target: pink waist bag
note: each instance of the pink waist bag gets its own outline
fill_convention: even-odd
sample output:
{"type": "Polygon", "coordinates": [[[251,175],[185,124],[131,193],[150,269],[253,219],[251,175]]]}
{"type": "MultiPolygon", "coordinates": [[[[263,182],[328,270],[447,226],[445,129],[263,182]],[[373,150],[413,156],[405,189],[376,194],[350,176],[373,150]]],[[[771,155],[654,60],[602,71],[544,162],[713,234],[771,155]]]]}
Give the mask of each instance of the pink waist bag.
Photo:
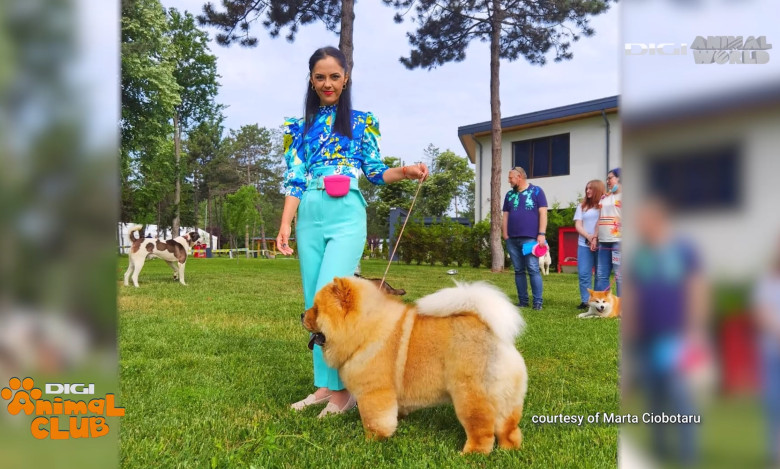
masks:
{"type": "Polygon", "coordinates": [[[351,179],[349,176],[341,175],[331,175],[323,178],[326,193],[332,197],[343,197],[349,192],[351,179]]]}

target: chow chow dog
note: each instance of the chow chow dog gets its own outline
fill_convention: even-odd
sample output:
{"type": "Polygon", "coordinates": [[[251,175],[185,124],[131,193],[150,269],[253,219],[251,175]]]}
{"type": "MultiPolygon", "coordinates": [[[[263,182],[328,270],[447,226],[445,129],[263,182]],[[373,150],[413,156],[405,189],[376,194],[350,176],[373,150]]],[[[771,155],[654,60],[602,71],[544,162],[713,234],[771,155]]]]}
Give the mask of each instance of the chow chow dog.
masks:
{"type": "Polygon", "coordinates": [[[303,325],[316,336],[323,347],[324,361],[337,370],[346,387],[356,398],[366,437],[373,439],[385,439],[395,432],[399,417],[420,408],[451,402],[467,436],[463,452],[491,453],[496,437],[501,448],[519,448],[522,438],[518,424],[521,418],[527,386],[527,372],[524,360],[513,343],[525,325],[517,309],[500,290],[486,283],[458,284],[422,298],[413,305],[408,305],[380,290],[367,279],[353,278],[335,278],[316,294],[313,307],[303,314],[303,325]]]}
{"type": "Polygon", "coordinates": [[[579,318],[607,318],[620,317],[621,313],[620,302],[620,297],[614,296],[611,292],[611,287],[604,291],[596,291],[588,289],[590,296],[588,302],[589,310],[576,316],[579,318]]]}

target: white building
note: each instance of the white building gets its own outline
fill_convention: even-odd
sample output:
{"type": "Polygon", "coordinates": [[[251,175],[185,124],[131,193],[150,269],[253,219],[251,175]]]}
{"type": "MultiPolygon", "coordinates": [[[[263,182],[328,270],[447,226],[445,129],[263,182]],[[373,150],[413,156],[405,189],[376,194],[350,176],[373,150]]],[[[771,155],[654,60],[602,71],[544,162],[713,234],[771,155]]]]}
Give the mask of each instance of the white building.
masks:
{"type": "MultiPolygon", "coordinates": [[[[633,110],[623,116],[625,137],[624,148],[623,187],[626,207],[638,205],[648,194],[660,195],[671,205],[675,229],[693,240],[713,276],[726,281],[751,279],[765,268],[767,263],[776,258],[780,243],[780,217],[777,210],[780,197],[780,159],[777,152],[780,147],[780,86],[774,81],[763,86],[751,86],[647,109],[633,110]]],[[[623,217],[629,228],[633,223],[634,210],[628,210],[623,217]]],[[[625,245],[630,250],[635,239],[627,235],[625,245]]]]}
{"type": "MultiPolygon", "coordinates": [[[[522,166],[528,174],[530,182],[541,187],[545,192],[550,206],[557,201],[563,206],[576,201],[583,195],[586,183],[592,179],[605,179],[608,170],[621,165],[620,149],[621,129],[618,113],[618,96],[605,98],[508,117],[502,119],[502,153],[501,194],[502,198],[510,188],[507,178],[509,170],[515,166],[522,166]]],[[[482,220],[490,215],[490,185],[492,154],[490,121],[458,127],[458,135],[470,161],[475,164],[476,181],[475,188],[475,220],[482,220]]]]}

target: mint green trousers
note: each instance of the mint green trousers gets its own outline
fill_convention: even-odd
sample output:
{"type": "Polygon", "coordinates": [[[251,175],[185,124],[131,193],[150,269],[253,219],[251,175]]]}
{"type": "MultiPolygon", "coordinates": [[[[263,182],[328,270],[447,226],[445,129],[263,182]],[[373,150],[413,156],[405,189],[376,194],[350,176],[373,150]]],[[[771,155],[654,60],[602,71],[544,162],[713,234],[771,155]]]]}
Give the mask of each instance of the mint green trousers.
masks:
{"type": "MultiPolygon", "coordinates": [[[[296,228],[296,239],[301,271],[305,308],[312,308],[315,293],[332,281],[334,277],[348,277],[353,276],[362,255],[366,238],[366,203],[355,181],[347,195],[336,198],[330,196],[323,190],[309,188],[304,192],[298,210],[298,218],[296,228]]],[[[313,350],[314,382],[315,387],[325,387],[335,391],[345,389],[337,370],[327,366],[324,361],[321,346],[315,345],[313,350]]]]}

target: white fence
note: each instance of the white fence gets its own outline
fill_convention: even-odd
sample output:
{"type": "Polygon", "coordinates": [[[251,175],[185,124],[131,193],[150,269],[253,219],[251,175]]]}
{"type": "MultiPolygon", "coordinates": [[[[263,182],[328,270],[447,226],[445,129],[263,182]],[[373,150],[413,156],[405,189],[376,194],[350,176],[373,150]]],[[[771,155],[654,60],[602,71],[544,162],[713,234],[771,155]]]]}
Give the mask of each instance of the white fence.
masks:
{"type": "MultiPolygon", "coordinates": [[[[135,223],[118,223],[117,236],[117,240],[119,252],[123,254],[127,253],[130,247],[129,234],[129,230],[133,227],[141,224],[135,223]]],[[[200,242],[208,246],[215,248],[219,246],[217,236],[212,236],[204,230],[200,229],[196,229],[189,227],[182,227],[179,234],[184,234],[193,231],[197,231],[200,236],[200,242]],[[209,243],[209,236],[211,239],[211,243],[209,243]]],[[[146,237],[150,236],[154,238],[158,237],[162,239],[169,239],[173,237],[170,231],[165,230],[159,232],[156,225],[147,225],[143,234],[146,237]]]]}

